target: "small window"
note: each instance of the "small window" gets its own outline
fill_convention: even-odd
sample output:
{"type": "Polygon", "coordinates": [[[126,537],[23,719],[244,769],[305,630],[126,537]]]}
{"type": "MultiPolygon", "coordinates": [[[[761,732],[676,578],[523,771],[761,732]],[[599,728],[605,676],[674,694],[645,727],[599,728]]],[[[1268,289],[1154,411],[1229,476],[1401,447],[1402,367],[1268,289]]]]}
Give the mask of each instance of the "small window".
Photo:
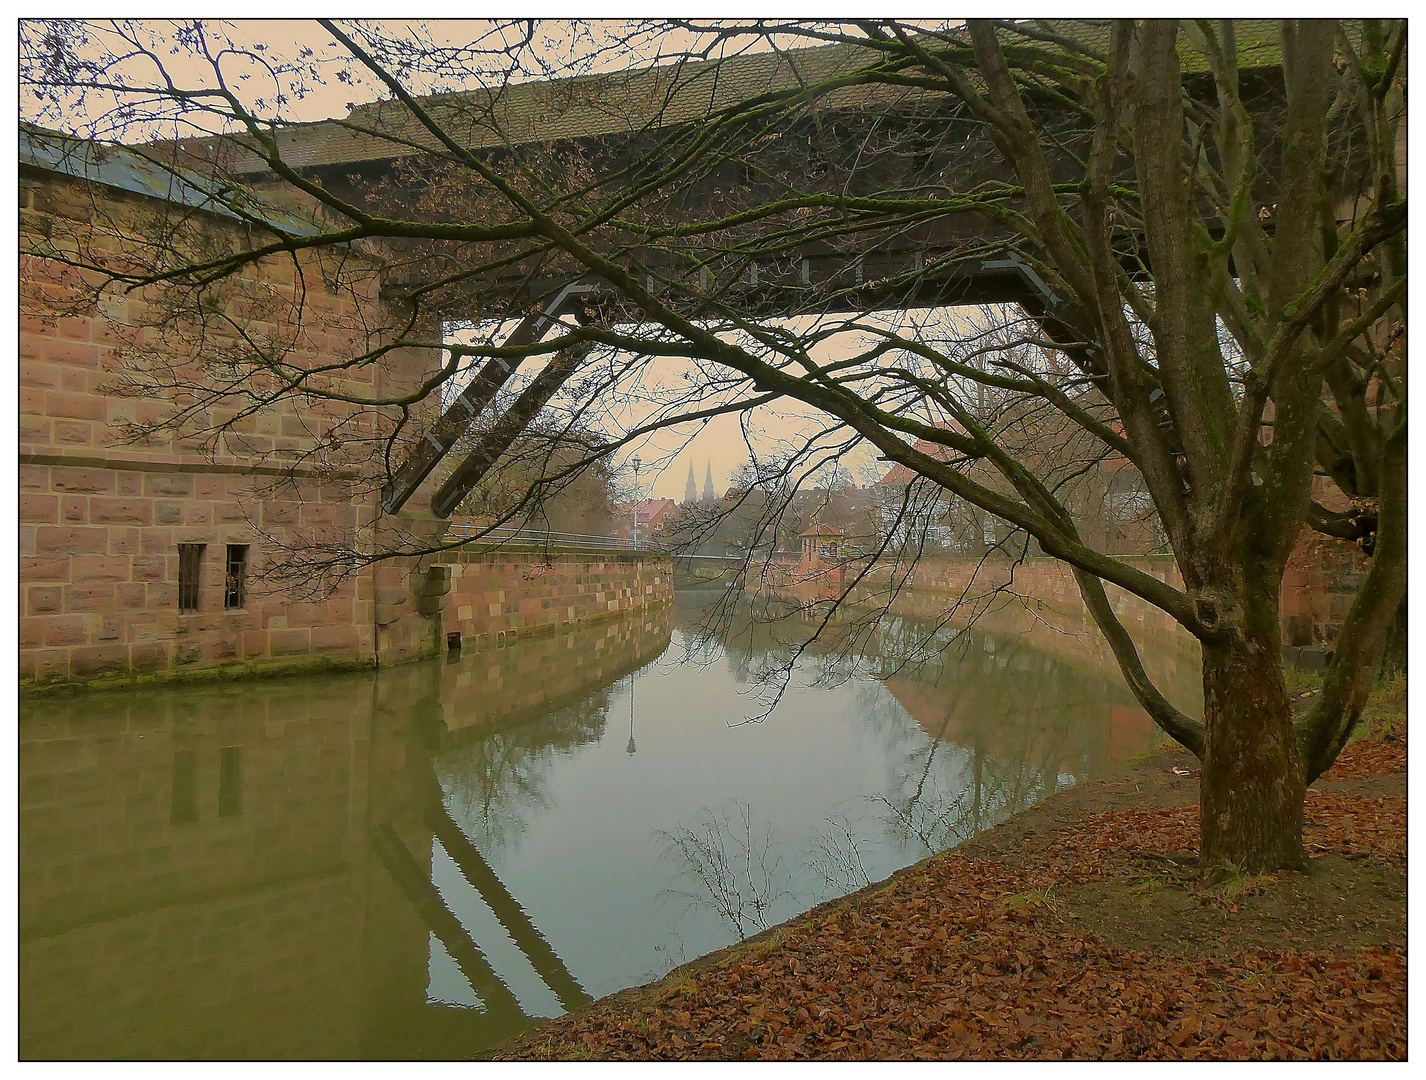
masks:
{"type": "Polygon", "coordinates": [[[199,597],[200,571],[205,544],[179,544],[179,612],[193,612],[199,609],[199,597]]]}
{"type": "Polygon", "coordinates": [[[243,609],[246,605],[246,580],[249,545],[235,545],[229,544],[227,548],[225,583],[224,606],[226,610],[243,609]]]}
{"type": "Polygon", "coordinates": [[[220,754],[219,817],[239,816],[242,811],[242,747],[238,746],[222,747],[220,754]]]}

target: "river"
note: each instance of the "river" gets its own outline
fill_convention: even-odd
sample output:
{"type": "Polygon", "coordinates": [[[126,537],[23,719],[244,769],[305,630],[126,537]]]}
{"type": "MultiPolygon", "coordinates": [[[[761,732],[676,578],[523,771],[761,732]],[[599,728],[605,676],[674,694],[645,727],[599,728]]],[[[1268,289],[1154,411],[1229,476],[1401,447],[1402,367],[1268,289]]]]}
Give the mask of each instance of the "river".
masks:
{"type": "MultiPolygon", "coordinates": [[[[717,594],[681,591],[672,609],[375,673],[116,692],[20,704],[20,1051],[23,1058],[444,1058],[474,1055],[537,1020],[648,979],[959,842],[1061,788],[1100,776],[1159,740],[1115,673],[1097,670],[1073,641],[975,629],[958,633],[895,617],[836,623],[808,644],[815,618],[759,623],[738,611],[713,634],[703,629],[717,594]]],[[[1171,698],[1195,709],[1198,673],[1187,655],[1156,659],[1171,698]]]]}

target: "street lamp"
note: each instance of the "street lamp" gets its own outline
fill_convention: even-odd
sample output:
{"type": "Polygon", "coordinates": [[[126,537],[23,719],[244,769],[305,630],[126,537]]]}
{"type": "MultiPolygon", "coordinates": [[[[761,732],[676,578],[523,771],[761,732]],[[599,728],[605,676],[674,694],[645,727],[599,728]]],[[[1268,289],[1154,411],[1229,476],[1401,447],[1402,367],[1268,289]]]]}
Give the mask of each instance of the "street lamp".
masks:
{"type": "Polygon", "coordinates": [[[635,549],[639,549],[639,506],[640,500],[639,496],[638,475],[642,463],[639,455],[634,455],[630,460],[634,473],[634,487],[633,516],[631,538],[635,549]]]}

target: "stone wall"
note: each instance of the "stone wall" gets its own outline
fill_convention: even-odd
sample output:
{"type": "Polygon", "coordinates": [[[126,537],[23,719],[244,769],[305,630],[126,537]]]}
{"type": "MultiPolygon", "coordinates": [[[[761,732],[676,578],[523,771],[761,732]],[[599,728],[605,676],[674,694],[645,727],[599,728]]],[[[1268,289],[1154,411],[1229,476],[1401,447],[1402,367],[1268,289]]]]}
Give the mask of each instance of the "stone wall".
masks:
{"type": "MultiPolygon", "coordinates": [[[[974,601],[998,589],[1063,610],[1076,611],[1082,607],[1082,601],[1070,567],[1059,560],[1041,557],[1015,563],[1008,560],[983,560],[960,558],[924,558],[916,566],[910,584],[914,590],[929,590],[942,595],[974,601]]],[[[1117,615],[1138,632],[1174,636],[1184,631],[1169,615],[1146,601],[1106,582],[1106,592],[1117,615]]],[[[1172,556],[1136,556],[1120,558],[1123,562],[1180,590],[1183,586],[1182,577],[1172,556]]]]}
{"type": "MultiPolygon", "coordinates": [[[[172,376],[197,384],[213,377],[206,363],[233,343],[210,329],[184,331],[183,318],[153,326],[164,299],[152,289],[103,289],[63,262],[65,252],[82,251],[85,258],[144,259],[143,235],[166,228],[197,230],[205,243],[238,251],[251,242],[240,225],[146,197],[27,167],[21,171],[19,476],[20,668],[22,686],[94,684],[150,674],[219,669],[224,672],[373,663],[384,646],[392,660],[435,650],[439,629],[412,605],[378,604],[377,590],[402,594],[426,568],[395,560],[344,578],[330,592],[265,577],[274,563],[320,543],[381,542],[393,525],[378,514],[369,448],[391,419],[377,409],[289,399],[243,415],[241,394],[209,400],[191,427],[136,436],[124,425],[153,423],[173,414],[182,393],[137,393],[122,384],[153,363],[170,365],[172,376]],[[195,612],[178,611],[178,544],[205,544],[195,612]],[[223,579],[228,544],[249,545],[246,603],[226,611],[223,579]]],[[[249,334],[280,343],[284,362],[301,369],[339,362],[381,343],[404,316],[399,306],[382,301],[380,264],[348,253],[335,268],[318,256],[263,260],[233,279],[227,309],[249,334]]],[[[415,384],[434,361],[416,350],[390,350],[379,364],[360,365],[323,378],[332,389],[384,397],[415,384]]]]}
{"type": "MultiPolygon", "coordinates": [[[[209,347],[221,352],[233,342],[175,324],[152,326],[161,299],[144,290],[93,292],[64,260],[65,252],[82,251],[91,259],[145,256],[139,234],[177,225],[199,229],[204,243],[239,251],[250,241],[234,223],[55,173],[25,167],[21,176],[20,495],[20,670],[23,687],[88,685],[189,672],[218,674],[391,663],[439,652],[452,631],[474,645],[656,606],[672,595],[667,559],[656,555],[514,553],[389,559],[314,590],[265,572],[326,543],[370,550],[412,550],[439,538],[448,523],[419,512],[383,516],[377,502],[377,447],[391,430],[392,417],[379,409],[289,397],[245,415],[240,394],[208,400],[193,425],[134,438],[125,424],[151,424],[174,414],[183,392],[131,393],[119,385],[156,362],[192,385],[211,385],[209,347]],[[196,611],[179,611],[179,544],[204,544],[196,611]],[[226,548],[248,545],[248,588],[245,603],[229,611],[223,602],[226,548]]],[[[385,342],[407,313],[381,297],[381,265],[351,254],[336,267],[305,255],[300,283],[290,258],[262,260],[233,279],[228,311],[251,334],[282,343],[283,362],[299,370],[340,363],[385,342]]],[[[342,367],[322,385],[366,397],[395,395],[415,387],[435,359],[410,349],[386,351],[379,363],[342,367]]],[[[407,442],[421,434],[429,417],[418,408],[402,433],[407,442]]]]}
{"type": "MultiPolygon", "coordinates": [[[[1073,668],[1119,681],[1119,667],[1106,639],[1087,614],[1069,566],[1049,557],[1019,561],[929,556],[919,560],[905,583],[899,575],[894,592],[885,573],[851,592],[847,618],[857,617],[857,612],[888,610],[893,614],[936,624],[948,618],[953,627],[973,622],[977,630],[992,637],[1020,641],[1054,657],[1073,668]]],[[[1162,610],[1115,586],[1105,584],[1112,607],[1137,644],[1147,673],[1178,706],[1194,713],[1201,708],[1199,643],[1162,610]]],[[[1158,579],[1181,588],[1181,577],[1170,556],[1136,556],[1123,560],[1158,579]]],[[[783,589],[780,594],[801,604],[833,599],[841,593],[842,585],[813,581],[783,589]]]]}
{"type": "Polygon", "coordinates": [[[1370,561],[1357,545],[1304,529],[1293,552],[1284,576],[1282,595],[1283,641],[1290,648],[1327,649],[1335,646],[1339,630],[1370,567],[1370,561]]]}
{"type": "Polygon", "coordinates": [[[443,626],[446,634],[460,633],[463,647],[481,647],[512,636],[522,637],[661,606],[671,601],[673,590],[671,557],[657,552],[499,551],[463,552],[448,556],[449,593],[444,598],[443,626]]]}
{"type": "Polygon", "coordinates": [[[262,589],[264,537],[319,516],[355,523],[356,507],[344,493],[312,483],[286,503],[255,498],[251,479],[223,472],[148,471],[129,461],[102,459],[90,466],[51,463],[37,451],[19,468],[22,529],[20,632],[22,678],[43,682],[52,678],[86,679],[107,674],[142,673],[314,655],[370,656],[373,650],[368,583],[354,580],[319,602],[298,602],[262,589]],[[224,610],[224,559],[227,544],[249,545],[249,600],[240,610],[224,610]],[[178,544],[204,543],[198,611],[180,613],[178,606],[178,544]]]}
{"type": "MultiPolygon", "coordinates": [[[[928,617],[961,601],[974,607],[999,590],[1075,618],[1083,605],[1070,567],[1052,558],[1034,558],[1020,561],[928,556],[919,560],[902,588],[898,606],[928,617]]],[[[1371,564],[1358,546],[1304,529],[1284,573],[1281,601],[1283,640],[1295,662],[1312,660],[1307,654],[1333,648],[1339,629],[1371,564]]],[[[1115,612],[1137,638],[1170,644],[1186,638],[1186,632],[1165,611],[1108,582],[1105,588],[1115,612]]],[[[1181,590],[1182,578],[1172,555],[1120,557],[1126,563],[1181,590]]],[[[783,590],[804,600],[827,599],[841,592],[839,586],[814,581],[783,590]]],[[[871,587],[858,592],[869,599],[885,593],[891,570],[873,570],[871,587]]],[[[899,584],[906,572],[898,569],[896,579],[899,584]]]]}
{"type": "MultiPolygon", "coordinates": [[[[1054,560],[1043,559],[1016,568],[1013,590],[991,600],[981,580],[967,590],[961,569],[929,567],[925,578],[895,597],[892,611],[923,620],[938,621],[963,595],[970,601],[963,616],[951,622],[968,621],[974,615],[976,629],[987,635],[1032,647],[1079,671],[1092,673],[1118,683],[1121,677],[1117,660],[1103,634],[1088,616],[1068,568],[1059,573],[1054,560]]],[[[1112,586],[1106,587],[1117,615],[1138,646],[1146,672],[1175,705],[1194,716],[1202,707],[1200,673],[1201,655],[1198,642],[1159,609],[1112,586]]],[[[1162,581],[1166,575],[1165,561],[1152,556],[1133,560],[1162,581]]],[[[1166,567],[1177,575],[1170,561],[1166,567]]]]}

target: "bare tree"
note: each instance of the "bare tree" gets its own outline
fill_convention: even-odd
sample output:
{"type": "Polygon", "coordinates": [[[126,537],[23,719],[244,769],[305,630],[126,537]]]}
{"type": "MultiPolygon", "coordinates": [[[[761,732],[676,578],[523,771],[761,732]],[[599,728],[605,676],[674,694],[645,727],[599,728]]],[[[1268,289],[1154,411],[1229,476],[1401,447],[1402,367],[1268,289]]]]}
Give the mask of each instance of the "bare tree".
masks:
{"type": "Polygon", "coordinates": [[[494,25],[468,46],[324,19],[321,56],[280,62],[215,25],[185,24],[169,34],[179,65],[144,25],[25,24],[21,80],[41,119],[60,124],[82,98],[92,134],[117,134],[138,121],[177,137],[135,151],[205,187],[255,227],[253,243],[237,251],[204,250],[192,228],[155,234],[122,266],[82,244],[35,241],[35,253],[99,276],[98,296],[132,289],[169,298],[169,323],[191,336],[253,267],[324,254],[335,280],[353,244],[384,260],[387,285],[402,285],[407,322],[354,338],[326,364],[285,366],[284,341],[242,338],[228,356],[228,377],[134,359],[133,372],[191,428],[234,430],[215,407],[237,394],[245,417],[296,394],[353,405],[374,483],[387,481],[423,423],[415,406],[441,391],[461,366],[565,356],[567,417],[616,429],[603,453],[656,427],[792,399],[828,417],[823,447],[864,445],[1004,523],[1070,566],[1136,697],[1165,731],[1202,758],[1202,855],[1207,866],[1301,867],[1304,789],[1328,768],[1357,723],[1388,628],[1404,595],[1406,568],[1406,200],[1397,180],[1405,95],[1405,21],[999,23],[906,26],[894,21],[628,24],[576,47],[564,26],[494,25]],[[1087,447],[1077,461],[1112,455],[1138,474],[1178,565],[1181,588],[1096,547],[1064,497],[1065,457],[1028,454],[979,408],[987,390],[1014,400],[1013,416],[1053,412],[1087,447]],[[1313,709],[1295,720],[1282,681],[1278,600],[1285,563],[1303,526],[1359,542],[1372,558],[1313,709]],[[1110,601],[1110,586],[1159,606],[1203,644],[1204,721],[1181,714],[1152,683],[1110,601]],[[441,321],[517,319],[533,299],[576,277],[599,283],[599,312],[528,344],[442,341],[441,321]],[[879,316],[966,302],[1019,304],[1019,337],[1043,351],[1034,363],[999,346],[965,346],[926,319],[879,316]],[[386,96],[316,130],[283,124],[293,98],[321,79],[361,76],[386,96]],[[432,376],[400,394],[333,390],[333,375],[380,364],[392,348],[430,349],[432,376]],[[655,393],[637,418],[623,407],[660,356],[690,364],[694,391],[655,393]],[[307,214],[305,230],[254,213],[236,179],[307,214]],[[1327,479],[1355,502],[1350,512],[1331,512],[1314,494],[1327,479]],[[273,89],[257,94],[233,81],[238,69],[273,89]]]}

